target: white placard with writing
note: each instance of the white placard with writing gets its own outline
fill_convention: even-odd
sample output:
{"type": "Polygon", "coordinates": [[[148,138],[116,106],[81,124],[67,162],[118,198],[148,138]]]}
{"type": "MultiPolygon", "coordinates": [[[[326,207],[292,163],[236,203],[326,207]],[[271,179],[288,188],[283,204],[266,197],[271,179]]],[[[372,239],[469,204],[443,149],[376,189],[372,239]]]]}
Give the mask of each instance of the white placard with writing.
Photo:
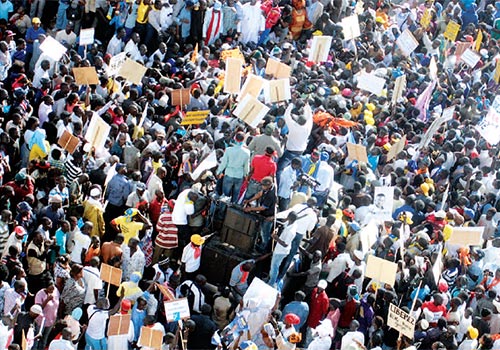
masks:
{"type": "Polygon", "coordinates": [[[407,313],[399,308],[395,305],[391,303],[390,305],[387,322],[387,325],[397,330],[407,337],[413,340],[414,334],[414,330],[416,321],[414,317],[411,316],[407,313]]]}

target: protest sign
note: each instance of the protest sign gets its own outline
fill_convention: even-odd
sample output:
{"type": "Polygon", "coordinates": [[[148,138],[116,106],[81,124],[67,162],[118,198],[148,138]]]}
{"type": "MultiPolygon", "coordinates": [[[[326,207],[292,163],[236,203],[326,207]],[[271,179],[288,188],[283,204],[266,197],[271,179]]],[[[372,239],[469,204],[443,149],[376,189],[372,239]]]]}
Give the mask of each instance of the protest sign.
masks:
{"type": "Polygon", "coordinates": [[[82,29],[80,30],[79,43],[80,46],[90,45],[94,43],[95,29],[96,28],[85,28],[87,29],[82,29]]]}
{"type": "Polygon", "coordinates": [[[381,95],[385,84],[385,79],[377,76],[374,74],[361,73],[357,78],[357,88],[364,90],[379,96],[381,95]]]}
{"type": "Polygon", "coordinates": [[[249,94],[256,98],[258,98],[266,82],[264,79],[256,75],[252,74],[250,74],[246,79],[240,92],[237,97],[237,101],[241,101],[245,96],[247,94],[249,94]]]}
{"type": "Polygon", "coordinates": [[[395,158],[397,154],[399,154],[404,148],[406,144],[406,135],[402,135],[404,136],[398,141],[394,144],[392,145],[387,154],[387,160],[388,162],[395,158]]]}
{"type": "Polygon", "coordinates": [[[317,63],[324,62],[328,60],[328,56],[330,49],[332,40],[332,36],[313,36],[311,47],[309,53],[308,61],[317,63]]]}
{"type": "Polygon", "coordinates": [[[404,89],[405,91],[406,85],[406,75],[402,75],[397,78],[396,79],[391,101],[391,104],[394,105],[401,99],[404,89]]]}
{"type": "Polygon", "coordinates": [[[419,44],[418,42],[412,34],[409,29],[407,29],[397,38],[396,43],[405,56],[410,56],[413,51],[417,48],[419,44]]]}
{"type": "MultiPolygon", "coordinates": [[[[252,302],[252,307],[255,307],[260,310],[272,310],[276,302],[276,298],[278,297],[278,291],[267,284],[258,278],[254,278],[243,297],[243,306],[248,307],[250,302],[252,302]]],[[[268,313],[262,312],[252,314],[252,322],[248,325],[249,327],[250,334],[257,334],[257,331],[261,329],[262,325],[267,321],[268,313]]]]}
{"type": "Polygon", "coordinates": [[[242,120],[249,125],[255,128],[266,115],[270,108],[265,105],[252,96],[247,94],[243,99],[237,106],[233,112],[233,114],[242,120]]]}
{"type": "Polygon", "coordinates": [[[182,120],[181,125],[195,125],[202,124],[210,113],[210,111],[208,110],[203,110],[201,111],[191,111],[187,112],[185,117],[182,120]]]}
{"type": "Polygon", "coordinates": [[[226,61],[226,66],[224,78],[224,93],[239,93],[240,89],[241,77],[242,69],[242,65],[240,60],[235,58],[227,58],[226,61]]]}
{"type": "Polygon", "coordinates": [[[265,91],[265,99],[266,103],[272,103],[276,102],[285,101],[291,99],[290,81],[289,77],[284,79],[282,79],[267,81],[264,91],[265,91]]]}
{"type": "Polygon", "coordinates": [[[217,166],[218,164],[217,160],[216,153],[215,151],[212,151],[196,168],[191,174],[191,178],[195,181],[197,180],[199,176],[203,173],[203,171],[211,169],[217,166]]]}
{"type": "Polygon", "coordinates": [[[390,306],[387,321],[387,325],[397,330],[402,334],[408,338],[413,339],[414,335],[414,331],[416,319],[395,305],[391,303],[390,306]]]}
{"type": "Polygon", "coordinates": [[[347,143],[348,155],[349,159],[353,160],[357,160],[358,162],[362,162],[367,163],[368,161],[366,149],[366,147],[362,145],[350,143],[347,143]]]}
{"type": "Polygon", "coordinates": [[[478,52],[480,51],[480,49],[482,42],[483,38],[483,34],[482,30],[479,30],[474,44],[474,50],[478,52]]]}
{"type": "Polygon", "coordinates": [[[147,70],[143,65],[128,58],[121,66],[117,74],[118,75],[124,78],[128,81],[136,85],[141,84],[142,79],[147,70]]]}
{"type": "Polygon", "coordinates": [[[244,62],[244,57],[239,48],[234,48],[236,49],[229,50],[225,50],[221,52],[220,57],[223,61],[225,61],[229,58],[234,58],[244,62]]]}
{"type": "Polygon", "coordinates": [[[144,326],[141,326],[140,337],[138,341],[138,345],[144,347],[151,348],[156,350],[160,350],[162,346],[163,340],[163,335],[162,331],[144,326]]]}
{"type": "Polygon", "coordinates": [[[426,8],[424,12],[420,21],[420,23],[423,29],[427,29],[429,27],[431,20],[432,15],[430,9],[426,8]]]}
{"type": "Polygon", "coordinates": [[[79,68],[74,68],[72,69],[76,84],[80,86],[83,85],[95,85],[99,84],[99,78],[95,69],[95,67],[81,67],[79,68]]]}
{"type": "Polygon", "coordinates": [[[50,36],[47,36],[44,40],[40,46],[40,50],[45,54],[55,61],[59,61],[64,54],[66,53],[67,49],[66,47],[50,36]]]}
{"type": "Polygon", "coordinates": [[[107,138],[112,127],[102,119],[97,113],[93,113],[92,117],[89,124],[87,131],[85,135],[85,139],[90,145],[92,147],[97,150],[102,150],[104,147],[107,138]]]}
{"type": "Polygon", "coordinates": [[[354,13],[358,15],[359,15],[363,14],[364,10],[364,2],[360,0],[356,2],[356,5],[354,13]]]}
{"type": "Polygon", "coordinates": [[[165,314],[168,322],[174,322],[186,319],[190,317],[190,313],[189,306],[187,298],[183,298],[164,302],[165,314]]]}
{"type": "Polygon", "coordinates": [[[80,140],[65,129],[58,141],[58,145],[60,146],[71,154],[73,154],[80,142],[80,140]]]}
{"type": "Polygon", "coordinates": [[[360,36],[361,34],[359,23],[358,15],[357,14],[352,16],[346,17],[342,19],[341,23],[342,29],[343,27],[344,40],[351,40],[356,38],[360,36]]]}
{"type": "Polygon", "coordinates": [[[116,268],[106,264],[102,264],[101,266],[100,275],[101,280],[108,283],[113,285],[118,286],[121,284],[122,274],[122,270],[118,268],[116,268]]]}
{"type": "Polygon", "coordinates": [[[437,64],[434,56],[432,56],[429,66],[429,76],[431,79],[432,80],[436,80],[437,78],[437,64]]]}
{"type": "Polygon", "coordinates": [[[476,66],[480,59],[480,56],[469,48],[470,49],[465,50],[465,52],[460,56],[461,61],[465,62],[469,67],[473,68],[476,66]]]}
{"type": "MultiPolygon", "coordinates": [[[[498,107],[498,104],[493,103],[489,110],[487,115],[483,119],[476,127],[476,129],[486,141],[492,145],[497,145],[500,141],[500,107],[498,107]]],[[[495,100],[499,99],[499,96],[495,100]]]]}
{"type": "Polygon", "coordinates": [[[113,76],[118,73],[119,70],[123,64],[127,59],[126,54],[125,52],[121,52],[110,59],[107,71],[108,75],[113,76]]]}
{"type": "Polygon", "coordinates": [[[393,220],[392,219],[393,203],[394,191],[394,187],[382,186],[377,186],[374,191],[373,204],[373,208],[372,210],[378,219],[389,221],[393,220]]]}
{"type": "Polygon", "coordinates": [[[466,50],[472,47],[472,43],[468,42],[458,42],[454,45],[456,45],[455,55],[457,60],[457,64],[459,62],[461,57],[466,50]]]}
{"type": "Polygon", "coordinates": [[[482,235],[484,231],[485,227],[453,227],[452,234],[447,242],[451,244],[462,246],[471,246],[469,245],[478,246],[482,246],[482,235]]]}
{"type": "Polygon", "coordinates": [[[454,114],[455,106],[452,106],[445,109],[440,117],[435,119],[431,124],[431,125],[427,130],[419,145],[418,144],[418,149],[421,149],[427,147],[431,140],[434,135],[441,126],[443,124],[447,122],[452,119],[454,114]]]}
{"type": "Polygon", "coordinates": [[[379,230],[378,228],[375,220],[371,220],[366,226],[362,227],[360,231],[361,249],[364,254],[367,254],[373,246],[376,243],[379,236],[379,230]]]}
{"type": "Polygon", "coordinates": [[[500,82],[500,60],[499,58],[496,62],[496,65],[494,75],[494,80],[498,85],[500,82]]]}
{"type": "Polygon", "coordinates": [[[175,106],[183,106],[190,103],[190,97],[191,99],[190,90],[188,89],[176,89],[171,92],[171,97],[172,105],[175,106]]]}
{"type": "Polygon", "coordinates": [[[444,38],[452,42],[454,42],[460,30],[461,26],[457,23],[453,21],[449,21],[444,34],[444,38]]]}
{"type": "Polygon", "coordinates": [[[109,336],[124,335],[128,334],[130,326],[131,320],[131,314],[119,314],[121,315],[116,315],[110,316],[109,320],[108,331],[107,335],[109,336]]]}
{"type": "Polygon", "coordinates": [[[269,58],[266,65],[266,69],[265,71],[266,75],[270,75],[274,78],[278,79],[283,78],[289,78],[291,73],[291,67],[273,58],[269,58]]]}
{"type": "Polygon", "coordinates": [[[397,270],[397,264],[377,257],[373,255],[369,255],[367,261],[365,276],[374,280],[381,283],[386,283],[392,286],[394,286],[397,270]]]}

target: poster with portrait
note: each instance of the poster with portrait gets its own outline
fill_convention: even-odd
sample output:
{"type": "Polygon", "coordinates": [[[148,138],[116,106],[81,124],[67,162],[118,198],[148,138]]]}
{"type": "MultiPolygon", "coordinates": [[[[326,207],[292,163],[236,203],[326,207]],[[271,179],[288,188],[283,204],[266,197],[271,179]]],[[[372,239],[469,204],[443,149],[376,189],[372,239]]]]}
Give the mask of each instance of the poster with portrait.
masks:
{"type": "Polygon", "coordinates": [[[379,186],[381,187],[375,187],[373,202],[373,207],[377,210],[377,214],[381,219],[386,221],[388,220],[392,220],[393,203],[394,187],[385,187],[379,186]]]}

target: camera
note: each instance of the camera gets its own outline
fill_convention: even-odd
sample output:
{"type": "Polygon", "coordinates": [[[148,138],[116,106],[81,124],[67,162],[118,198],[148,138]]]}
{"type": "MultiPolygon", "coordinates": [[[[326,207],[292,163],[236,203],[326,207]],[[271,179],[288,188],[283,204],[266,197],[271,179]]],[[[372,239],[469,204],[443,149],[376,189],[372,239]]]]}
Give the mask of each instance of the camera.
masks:
{"type": "Polygon", "coordinates": [[[299,181],[301,186],[308,186],[312,188],[313,188],[320,185],[320,184],[317,180],[305,173],[301,173],[298,178],[298,182],[299,181]]]}

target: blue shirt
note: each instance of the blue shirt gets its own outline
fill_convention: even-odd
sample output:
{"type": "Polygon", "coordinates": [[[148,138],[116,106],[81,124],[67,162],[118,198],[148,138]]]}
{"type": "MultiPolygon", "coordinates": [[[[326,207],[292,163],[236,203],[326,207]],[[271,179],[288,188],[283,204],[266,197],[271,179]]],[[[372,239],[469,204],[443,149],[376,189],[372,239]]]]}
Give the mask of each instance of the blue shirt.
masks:
{"type": "Polygon", "coordinates": [[[296,329],[301,329],[307,320],[309,312],[309,307],[307,303],[305,302],[296,301],[292,301],[285,306],[282,312],[282,320],[284,320],[284,318],[287,314],[292,313],[296,315],[300,318],[300,322],[296,327],[296,329]]]}
{"type": "Polygon", "coordinates": [[[60,227],[56,232],[55,235],[56,244],[59,248],[59,255],[62,255],[66,254],[66,249],[67,233],[63,232],[60,227]]]}
{"type": "Polygon", "coordinates": [[[246,148],[241,145],[236,146],[228,147],[225,151],[224,155],[221,160],[221,162],[217,170],[217,174],[220,174],[224,172],[225,176],[241,179],[249,174],[250,151],[246,148]]]}
{"type": "Polygon", "coordinates": [[[4,2],[0,1],[0,18],[5,20],[8,21],[9,15],[9,13],[12,13],[14,9],[13,8],[13,4],[8,0],[4,2]]]}
{"type": "MultiPolygon", "coordinates": [[[[30,40],[34,41],[37,40],[39,35],[41,34],[45,34],[45,33],[44,29],[40,27],[36,30],[32,27],[28,28],[28,29],[26,33],[26,40],[30,40]]],[[[31,43],[27,41],[26,46],[26,52],[28,53],[32,53],[33,51],[33,42],[31,42],[31,43]]]]}
{"type": "Polygon", "coordinates": [[[109,182],[107,186],[106,193],[106,198],[112,205],[121,207],[121,206],[125,205],[128,196],[131,192],[131,184],[125,176],[120,174],[116,174],[109,182]]]}

